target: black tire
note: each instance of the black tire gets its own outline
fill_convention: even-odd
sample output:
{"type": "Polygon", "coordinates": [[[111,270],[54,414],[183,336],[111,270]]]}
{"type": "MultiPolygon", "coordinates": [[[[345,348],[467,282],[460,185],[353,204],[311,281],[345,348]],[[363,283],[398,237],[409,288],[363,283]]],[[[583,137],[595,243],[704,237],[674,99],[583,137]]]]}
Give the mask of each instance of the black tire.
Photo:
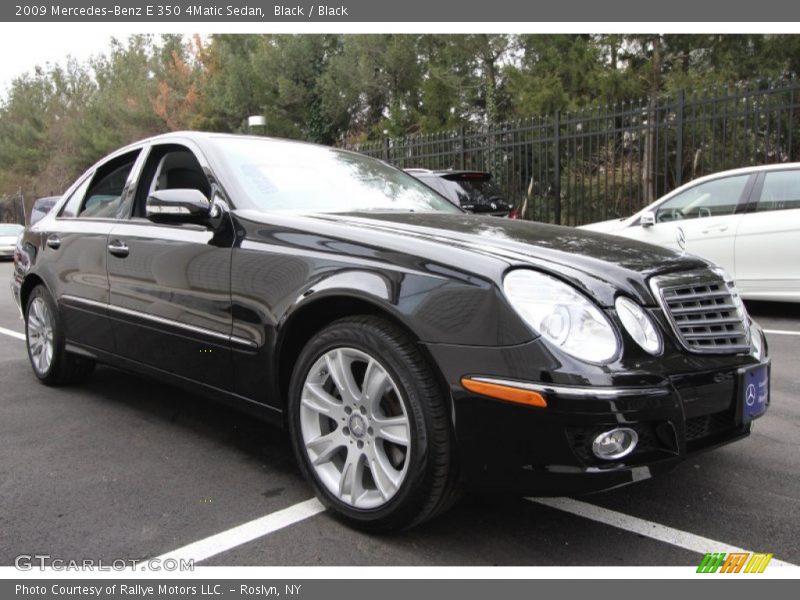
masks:
{"type": "Polygon", "coordinates": [[[78,383],[85,381],[93,373],[96,361],[67,352],[64,331],[56,303],[44,285],[38,285],[31,292],[28,298],[25,312],[26,346],[33,371],[39,381],[46,385],[53,386],[78,383]],[[29,320],[33,303],[39,297],[45,304],[52,319],[53,345],[52,359],[46,369],[40,370],[34,362],[31,346],[29,320]]]}
{"type": "Polygon", "coordinates": [[[357,528],[376,532],[410,528],[436,516],[451,506],[459,494],[457,483],[451,426],[444,396],[430,366],[421,354],[415,341],[402,330],[383,319],[371,316],[344,318],[327,326],[310,340],[298,358],[291,379],[288,404],[288,422],[292,444],[303,474],[320,500],[336,517],[357,528]],[[348,347],[363,351],[379,361],[397,385],[410,423],[410,459],[405,478],[394,496],[382,506],[371,509],[359,509],[340,500],[321,483],[312,465],[304,444],[300,421],[301,392],[310,370],[319,358],[332,349],[348,347]]]}

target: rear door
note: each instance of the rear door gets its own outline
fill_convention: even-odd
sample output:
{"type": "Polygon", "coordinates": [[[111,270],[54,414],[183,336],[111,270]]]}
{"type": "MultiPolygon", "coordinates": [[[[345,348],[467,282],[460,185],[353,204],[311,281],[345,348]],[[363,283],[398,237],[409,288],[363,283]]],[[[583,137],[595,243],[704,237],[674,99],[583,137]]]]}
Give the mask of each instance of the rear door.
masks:
{"type": "Polygon", "coordinates": [[[655,209],[656,223],[649,227],[634,225],[620,232],[623,236],[694,254],[718,264],[733,274],[735,267],[735,235],[756,175],[744,174],[724,177],[698,184],[668,199],[655,209]]]}
{"type": "Polygon", "coordinates": [[[225,215],[223,225],[217,229],[195,224],[157,224],[145,218],[145,201],[150,192],[161,189],[193,188],[202,191],[208,198],[213,194],[204,160],[197,149],[187,144],[161,144],[152,146],[143,167],[127,217],[116,224],[109,236],[108,268],[110,289],[110,311],[114,318],[114,334],[119,352],[124,357],[160,370],[222,389],[230,387],[229,343],[232,325],[230,286],[230,269],[232,237],[229,215],[225,215]]]}
{"type": "Polygon", "coordinates": [[[136,149],[111,159],[86,175],[69,193],[69,198],[55,219],[39,222],[46,241],[40,274],[49,284],[58,301],[67,339],[82,345],[106,351],[114,351],[114,343],[107,311],[109,288],[107,273],[107,250],[108,236],[115,223],[131,182],[131,177],[142,150],[136,149]]]}
{"type": "Polygon", "coordinates": [[[798,245],[800,241],[800,170],[795,169],[762,172],[755,187],[754,198],[747,212],[743,215],[737,231],[736,242],[736,266],[735,275],[740,292],[747,297],[800,300],[800,261],[798,257],[798,245]]]}

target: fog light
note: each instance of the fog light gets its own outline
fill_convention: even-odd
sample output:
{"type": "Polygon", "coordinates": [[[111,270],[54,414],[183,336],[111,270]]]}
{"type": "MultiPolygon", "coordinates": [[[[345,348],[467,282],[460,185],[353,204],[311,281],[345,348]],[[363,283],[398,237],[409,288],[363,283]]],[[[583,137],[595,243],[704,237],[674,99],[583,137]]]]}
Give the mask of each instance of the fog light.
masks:
{"type": "Polygon", "coordinates": [[[599,434],[594,440],[592,446],[592,450],[595,456],[601,459],[609,460],[618,459],[628,455],[635,449],[638,441],[638,434],[633,429],[627,428],[617,428],[599,434]]]}

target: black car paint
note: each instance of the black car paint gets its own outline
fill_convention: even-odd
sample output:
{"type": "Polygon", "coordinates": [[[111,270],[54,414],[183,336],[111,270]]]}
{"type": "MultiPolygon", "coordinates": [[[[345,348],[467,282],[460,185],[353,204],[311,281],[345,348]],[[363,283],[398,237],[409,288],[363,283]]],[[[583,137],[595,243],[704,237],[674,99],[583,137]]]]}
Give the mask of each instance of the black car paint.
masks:
{"type": "MultiPolygon", "coordinates": [[[[171,134],[143,143],[144,156],[151,144],[181,144],[193,150],[210,180],[215,199],[230,208],[207,227],[158,225],[144,219],[56,219],[60,206],[24,235],[21,248],[25,256],[16,266],[13,287],[22,305],[35,282],[44,282],[66,316],[69,349],[109,363],[187,387],[281,425],[287,377],[299,332],[321,314],[368,310],[385,316],[409,330],[437,369],[444,393],[451,395],[452,419],[464,482],[547,494],[600,489],[644,478],[642,468],[665,469],[689,450],[682,432],[687,417],[737,410],[733,404],[740,369],[760,363],[754,355],[693,355],[680,350],[649,289],[647,280],[655,274],[707,267],[706,261],[630,240],[562,227],[464,214],[381,213],[301,215],[257,212],[238,191],[236,179],[214,157],[213,134],[171,134]],[[513,268],[535,268],[572,283],[599,304],[621,333],[622,355],[606,365],[586,365],[542,341],[512,309],[501,290],[504,273],[513,268]],[[567,427],[597,427],[628,422],[669,424],[675,438],[660,452],[621,463],[588,464],[574,453],[565,433],[567,427]],[[642,390],[642,395],[613,400],[590,396],[579,398],[548,395],[548,409],[515,406],[469,393],[459,383],[466,374],[571,386],[614,386],[642,390]],[[645,354],[624,332],[612,307],[618,294],[630,296],[649,309],[666,341],[662,356],[645,354]],[[129,255],[119,258],[106,251],[112,241],[129,245],[129,255]],[[61,247],[49,247],[46,240],[58,235],[61,247]]],[[[706,439],[707,446],[744,437],[750,429],[739,419],[725,436],[706,439]]],[[[124,204],[130,207],[142,159],[131,173],[124,204]]]]}

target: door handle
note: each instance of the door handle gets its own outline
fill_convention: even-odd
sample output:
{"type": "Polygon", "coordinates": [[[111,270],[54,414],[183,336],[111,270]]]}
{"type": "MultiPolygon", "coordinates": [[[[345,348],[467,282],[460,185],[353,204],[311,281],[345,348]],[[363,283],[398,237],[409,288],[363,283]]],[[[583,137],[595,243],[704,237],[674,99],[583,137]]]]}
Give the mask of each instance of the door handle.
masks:
{"type": "Polygon", "coordinates": [[[114,240],[109,243],[107,247],[109,252],[113,255],[122,258],[127,257],[129,253],[129,247],[123,242],[119,240],[114,240]]]}
{"type": "Polygon", "coordinates": [[[47,246],[55,250],[59,249],[61,245],[61,241],[59,237],[55,234],[51,234],[46,241],[47,246]]]}
{"type": "Polygon", "coordinates": [[[714,232],[719,232],[721,233],[727,231],[728,227],[727,225],[719,225],[721,226],[710,227],[702,231],[703,234],[706,234],[714,232]]]}

